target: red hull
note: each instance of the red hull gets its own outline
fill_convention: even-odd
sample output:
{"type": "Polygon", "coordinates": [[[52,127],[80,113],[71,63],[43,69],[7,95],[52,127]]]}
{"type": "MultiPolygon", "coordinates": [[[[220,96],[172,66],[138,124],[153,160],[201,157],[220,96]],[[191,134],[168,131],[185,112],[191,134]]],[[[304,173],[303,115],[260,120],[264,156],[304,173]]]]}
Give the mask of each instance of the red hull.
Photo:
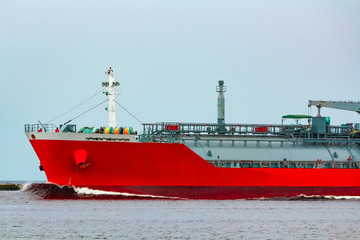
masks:
{"type": "Polygon", "coordinates": [[[302,194],[309,195],[315,195],[360,196],[360,169],[303,169],[281,168],[220,168],[212,166],[183,144],[114,142],[88,141],[44,140],[30,140],[30,141],[38,156],[47,176],[49,182],[61,185],[68,185],[120,192],[198,199],[226,199],[276,197],[290,197],[302,194]],[[88,152],[87,167],[79,170],[76,166],[74,159],[74,151],[84,149],[88,152]]]}

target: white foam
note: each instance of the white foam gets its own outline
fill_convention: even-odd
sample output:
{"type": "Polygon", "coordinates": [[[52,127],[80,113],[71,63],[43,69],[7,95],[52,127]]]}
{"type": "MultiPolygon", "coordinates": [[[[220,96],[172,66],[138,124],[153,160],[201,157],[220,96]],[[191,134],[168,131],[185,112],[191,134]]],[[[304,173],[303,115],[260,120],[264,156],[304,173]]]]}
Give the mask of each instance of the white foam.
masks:
{"type": "Polygon", "coordinates": [[[154,195],[140,194],[134,194],[122,192],[117,192],[98,190],[91,189],[84,187],[73,187],[76,193],[80,194],[89,195],[117,195],[129,197],[139,197],[156,198],[175,199],[179,199],[181,198],[174,197],[158,196],[154,195]]]}
{"type": "Polygon", "coordinates": [[[360,196],[342,196],[328,195],[324,196],[316,195],[299,195],[299,197],[310,198],[323,198],[328,199],[343,200],[341,199],[346,200],[360,200],[360,196]]]}
{"type": "Polygon", "coordinates": [[[23,190],[27,190],[33,183],[29,182],[28,183],[22,184],[22,186],[20,190],[23,191],[23,190]]]}
{"type": "Polygon", "coordinates": [[[247,200],[265,200],[280,199],[284,198],[285,199],[300,199],[298,200],[304,199],[308,199],[310,200],[315,199],[313,200],[320,199],[339,200],[360,200],[360,196],[344,196],[326,195],[309,195],[299,194],[301,195],[290,197],[281,196],[277,197],[273,197],[267,198],[268,197],[254,198],[247,198],[247,200]]]}

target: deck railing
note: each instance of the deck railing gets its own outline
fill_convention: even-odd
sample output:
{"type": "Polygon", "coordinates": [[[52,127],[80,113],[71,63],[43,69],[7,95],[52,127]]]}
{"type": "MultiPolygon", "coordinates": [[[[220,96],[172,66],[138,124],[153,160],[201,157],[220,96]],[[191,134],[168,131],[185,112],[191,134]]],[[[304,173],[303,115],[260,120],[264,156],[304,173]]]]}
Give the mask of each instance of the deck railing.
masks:
{"type": "MultiPolygon", "coordinates": [[[[296,136],[306,138],[314,137],[311,130],[311,126],[305,125],[279,125],[257,124],[217,124],[189,123],[167,122],[159,122],[161,123],[143,124],[143,135],[151,137],[152,136],[184,134],[213,134],[236,135],[252,135],[257,136],[261,135],[282,136],[296,136]]],[[[335,137],[348,136],[353,131],[352,126],[328,126],[326,130],[326,137],[335,137]]]]}
{"type": "Polygon", "coordinates": [[[322,162],[316,161],[246,161],[236,160],[238,161],[230,160],[207,160],[207,162],[216,167],[227,168],[308,168],[312,168],[343,169],[360,169],[360,163],[357,161],[351,160],[353,161],[320,161],[322,162]]]}
{"type": "Polygon", "coordinates": [[[25,132],[37,132],[41,130],[41,131],[46,132],[55,132],[55,130],[57,127],[53,124],[25,124],[25,132]]]}

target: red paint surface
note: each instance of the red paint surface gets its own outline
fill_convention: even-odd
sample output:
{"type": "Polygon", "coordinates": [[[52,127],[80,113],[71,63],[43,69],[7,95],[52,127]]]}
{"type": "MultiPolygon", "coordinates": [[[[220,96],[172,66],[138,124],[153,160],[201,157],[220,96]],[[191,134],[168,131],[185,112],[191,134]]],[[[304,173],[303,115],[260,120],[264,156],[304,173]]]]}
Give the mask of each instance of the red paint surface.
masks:
{"type": "Polygon", "coordinates": [[[179,130],[179,126],[177,125],[173,125],[169,124],[171,125],[165,125],[165,130],[171,130],[175,131],[179,130]]]}
{"type": "Polygon", "coordinates": [[[79,149],[74,152],[74,156],[75,164],[78,166],[85,163],[87,159],[88,154],[86,150],[82,149],[79,149]]]}
{"type": "Polygon", "coordinates": [[[110,142],[90,141],[42,140],[30,140],[30,141],[38,156],[47,176],[48,181],[61,185],[69,185],[123,192],[179,197],[221,199],[286,196],[295,196],[300,194],[315,195],[345,195],[360,196],[360,169],[303,169],[281,168],[218,168],[211,165],[183,144],[110,142]],[[88,154],[86,167],[78,171],[74,159],[74,152],[79,149],[85,149],[88,154]]]}
{"type": "Polygon", "coordinates": [[[255,127],[255,132],[268,132],[268,127],[255,127]]]}

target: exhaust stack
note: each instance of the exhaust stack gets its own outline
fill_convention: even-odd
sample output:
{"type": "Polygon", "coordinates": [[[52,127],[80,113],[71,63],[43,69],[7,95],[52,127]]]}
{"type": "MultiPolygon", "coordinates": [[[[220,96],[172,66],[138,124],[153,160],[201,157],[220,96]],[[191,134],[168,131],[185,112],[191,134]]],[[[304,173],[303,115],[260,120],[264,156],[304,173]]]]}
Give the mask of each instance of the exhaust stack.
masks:
{"type": "Polygon", "coordinates": [[[219,127],[219,133],[225,133],[225,127],[220,125],[224,125],[225,123],[225,101],[224,92],[226,92],[226,87],[223,80],[219,80],[219,84],[216,88],[216,91],[219,93],[218,98],[218,113],[217,122],[220,126],[219,127]]]}

